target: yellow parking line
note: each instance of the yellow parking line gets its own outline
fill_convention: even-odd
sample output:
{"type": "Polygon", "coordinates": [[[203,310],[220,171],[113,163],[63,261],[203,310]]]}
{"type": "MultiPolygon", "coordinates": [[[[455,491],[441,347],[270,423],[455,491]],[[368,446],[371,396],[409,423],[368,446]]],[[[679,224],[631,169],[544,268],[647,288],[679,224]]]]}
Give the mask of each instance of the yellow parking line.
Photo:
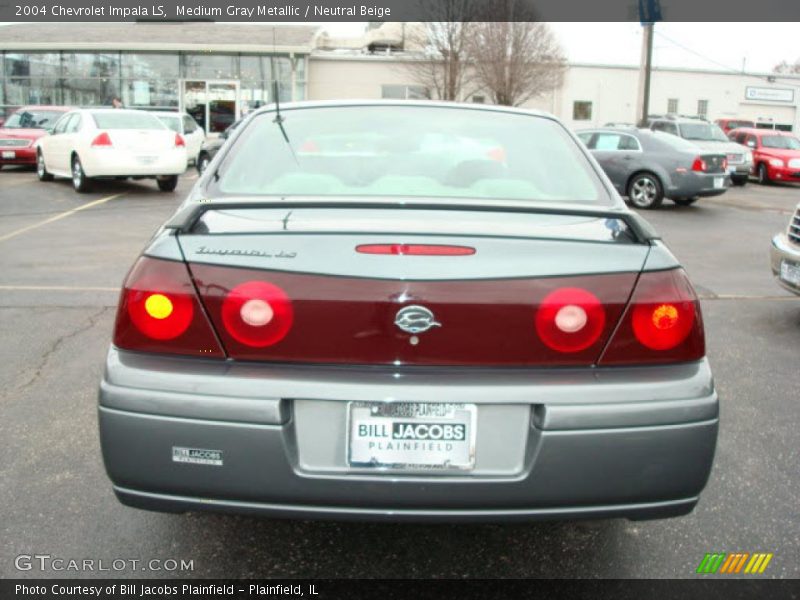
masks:
{"type": "Polygon", "coordinates": [[[21,285],[0,285],[0,291],[77,291],[75,292],[86,291],[113,292],[118,292],[120,288],[116,287],[84,286],[43,286],[21,285]]]}
{"type": "Polygon", "coordinates": [[[29,225],[6,234],[0,237],[0,242],[5,241],[32,230],[67,217],[75,213],[109,201],[124,195],[124,193],[118,193],[82,205],[71,210],[60,213],[42,221],[29,225]]]}

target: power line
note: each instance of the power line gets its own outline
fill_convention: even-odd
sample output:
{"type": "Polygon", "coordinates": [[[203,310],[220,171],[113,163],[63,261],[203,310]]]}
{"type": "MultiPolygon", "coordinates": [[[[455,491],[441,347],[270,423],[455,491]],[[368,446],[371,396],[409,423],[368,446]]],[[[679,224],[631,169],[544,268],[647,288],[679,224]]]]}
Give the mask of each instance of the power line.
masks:
{"type": "Polygon", "coordinates": [[[734,73],[741,73],[740,69],[733,68],[728,65],[723,64],[700,53],[676,41],[665,35],[659,31],[654,32],[660,37],[680,48],[687,52],[734,73]]]}

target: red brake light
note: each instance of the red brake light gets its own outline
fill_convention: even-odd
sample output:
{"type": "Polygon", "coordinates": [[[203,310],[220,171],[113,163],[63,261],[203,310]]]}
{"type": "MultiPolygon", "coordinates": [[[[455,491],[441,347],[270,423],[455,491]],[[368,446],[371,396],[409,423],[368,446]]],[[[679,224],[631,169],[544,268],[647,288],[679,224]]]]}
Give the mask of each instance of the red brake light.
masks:
{"type": "Polygon", "coordinates": [[[475,248],[471,247],[452,245],[408,244],[364,244],[356,247],[357,252],[365,254],[398,255],[427,256],[457,256],[472,255],[476,252],[475,248]]]}
{"type": "Polygon", "coordinates": [[[175,135],[175,139],[174,144],[176,148],[179,147],[185,147],[185,142],[183,138],[180,134],[176,133],[175,135]]]}
{"type": "Polygon", "coordinates": [[[92,147],[112,147],[112,143],[109,135],[107,132],[103,132],[98,135],[94,139],[91,144],[92,147]]]}
{"type": "Polygon", "coordinates": [[[646,272],[640,276],[629,306],[617,330],[600,361],[600,365],[688,361],[701,359],[705,354],[705,344],[700,307],[695,293],[683,269],[674,269],[668,271],[646,272]]]}
{"type": "Polygon", "coordinates": [[[700,157],[696,157],[692,165],[692,171],[703,172],[707,171],[707,163],[700,157]]]}
{"type": "Polygon", "coordinates": [[[250,281],[234,287],[227,295],[222,304],[221,316],[226,331],[237,341],[247,346],[261,348],[274,345],[285,337],[291,328],[294,316],[292,304],[285,292],[277,286],[263,281],[250,281]]]}
{"type": "Polygon", "coordinates": [[[223,357],[223,353],[200,305],[187,269],[183,263],[142,257],[134,266],[127,278],[122,291],[114,332],[114,344],[120,348],[143,351],[223,357]]]}
{"type": "Polygon", "coordinates": [[[567,353],[578,352],[588,348],[598,341],[606,324],[605,311],[599,299],[593,294],[581,288],[560,288],[547,295],[540,304],[535,316],[535,324],[538,335],[548,347],[559,352],[567,353]]]}

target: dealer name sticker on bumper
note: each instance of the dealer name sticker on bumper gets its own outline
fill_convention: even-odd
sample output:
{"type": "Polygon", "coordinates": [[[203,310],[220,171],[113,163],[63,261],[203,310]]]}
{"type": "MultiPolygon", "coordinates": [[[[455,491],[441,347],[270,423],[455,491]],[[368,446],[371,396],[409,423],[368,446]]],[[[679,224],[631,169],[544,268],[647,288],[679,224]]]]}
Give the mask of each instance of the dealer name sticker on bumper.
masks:
{"type": "Polygon", "coordinates": [[[220,450],[180,447],[172,447],[172,462],[185,463],[204,465],[223,466],[223,452],[220,450]]]}
{"type": "Polygon", "coordinates": [[[470,404],[392,403],[354,403],[348,405],[349,417],[348,462],[350,466],[372,468],[401,470],[440,469],[468,470],[474,468],[475,456],[475,427],[476,407],[470,404]]]}

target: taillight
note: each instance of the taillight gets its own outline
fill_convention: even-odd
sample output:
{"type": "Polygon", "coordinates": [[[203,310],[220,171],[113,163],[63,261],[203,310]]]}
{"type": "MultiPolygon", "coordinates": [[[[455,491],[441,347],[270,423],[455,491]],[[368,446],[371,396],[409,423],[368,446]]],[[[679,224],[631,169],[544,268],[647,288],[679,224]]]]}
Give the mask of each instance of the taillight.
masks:
{"type": "Polygon", "coordinates": [[[602,365],[691,361],[701,359],[705,354],[705,342],[700,307],[695,293],[683,269],[674,269],[668,271],[646,272],[640,276],[626,313],[599,362],[602,365]]]}
{"type": "Polygon", "coordinates": [[[722,163],[722,169],[723,171],[727,171],[728,165],[728,160],[727,158],[723,158],[722,163]]]}
{"type": "Polygon", "coordinates": [[[176,133],[175,136],[174,144],[176,148],[181,147],[185,147],[185,142],[183,138],[180,134],[176,133]]]}
{"type": "Polygon", "coordinates": [[[692,165],[692,171],[703,172],[707,171],[707,163],[700,157],[696,157],[692,165]]]}
{"type": "Polygon", "coordinates": [[[428,256],[455,256],[472,255],[476,253],[475,248],[466,246],[450,245],[412,244],[364,244],[356,247],[356,252],[366,254],[395,255],[428,256]]]}
{"type": "Polygon", "coordinates": [[[107,132],[103,132],[98,135],[94,139],[91,144],[92,147],[112,147],[112,142],[110,136],[107,132]]]}
{"type": "Polygon", "coordinates": [[[118,347],[132,350],[216,357],[225,357],[197,297],[187,269],[183,263],[142,257],[136,263],[126,279],[121,295],[114,332],[114,344],[118,347]]]}
{"type": "Polygon", "coordinates": [[[276,285],[262,281],[250,281],[234,287],[223,300],[221,314],[225,330],[237,341],[247,346],[261,348],[275,344],[284,338],[291,328],[294,316],[292,304],[286,293],[276,285]]]}
{"type": "Polygon", "coordinates": [[[595,295],[581,288],[560,288],[547,295],[542,301],[535,314],[535,326],[540,339],[550,348],[558,352],[569,353],[585,350],[597,342],[603,331],[606,320],[603,305],[595,295]]]}

